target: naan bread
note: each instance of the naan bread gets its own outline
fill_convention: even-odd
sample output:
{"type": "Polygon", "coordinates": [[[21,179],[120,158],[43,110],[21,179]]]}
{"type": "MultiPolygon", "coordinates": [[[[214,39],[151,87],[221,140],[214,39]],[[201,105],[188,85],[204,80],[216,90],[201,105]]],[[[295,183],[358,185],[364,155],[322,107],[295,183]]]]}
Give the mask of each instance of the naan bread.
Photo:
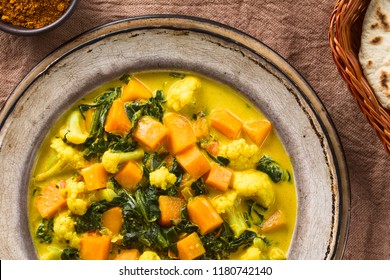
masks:
{"type": "Polygon", "coordinates": [[[359,53],[359,60],[363,69],[364,75],[372,88],[380,104],[385,108],[390,109],[390,0],[372,0],[369,5],[364,18],[362,29],[361,45],[359,53]]]}

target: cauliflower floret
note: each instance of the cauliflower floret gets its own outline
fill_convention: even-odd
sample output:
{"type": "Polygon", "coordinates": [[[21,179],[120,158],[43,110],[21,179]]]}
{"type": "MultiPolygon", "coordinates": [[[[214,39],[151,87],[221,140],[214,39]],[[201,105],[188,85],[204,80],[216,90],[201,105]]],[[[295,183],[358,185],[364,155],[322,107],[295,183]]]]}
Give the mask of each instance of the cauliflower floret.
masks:
{"type": "Polygon", "coordinates": [[[156,252],[152,251],[146,251],[144,252],[140,255],[139,260],[160,260],[160,258],[156,252]]]}
{"type": "Polygon", "coordinates": [[[59,138],[54,138],[51,142],[51,148],[53,148],[58,154],[58,160],[68,164],[75,169],[81,169],[86,167],[90,165],[90,163],[86,160],[85,160],[83,152],[79,151],[68,145],[61,139],[59,138]]]}
{"type": "Polygon", "coordinates": [[[213,206],[214,206],[218,213],[225,213],[227,209],[232,208],[235,204],[235,203],[237,196],[237,192],[234,190],[229,190],[224,193],[213,198],[212,201],[213,206]]]}
{"type": "Polygon", "coordinates": [[[70,114],[64,127],[61,128],[60,132],[60,136],[70,142],[76,144],[80,144],[84,143],[87,139],[89,135],[89,134],[86,130],[85,125],[85,121],[80,111],[79,110],[75,110],[70,114]]]}
{"type": "Polygon", "coordinates": [[[71,215],[71,211],[64,211],[54,218],[53,230],[55,234],[55,238],[57,238],[59,242],[64,242],[69,243],[70,246],[75,248],[79,248],[79,243],[80,241],[78,236],[74,228],[75,222],[70,215],[71,215]]]}
{"type": "Polygon", "coordinates": [[[257,260],[262,259],[262,255],[260,250],[256,247],[254,246],[252,246],[248,248],[239,256],[240,261],[241,260],[257,260]]]}
{"type": "Polygon", "coordinates": [[[87,205],[88,205],[86,201],[82,199],[76,198],[68,198],[67,201],[68,208],[70,209],[72,213],[79,215],[83,215],[86,213],[87,209],[87,205]]]}
{"type": "Polygon", "coordinates": [[[175,111],[180,111],[183,107],[192,102],[194,97],[194,93],[201,87],[201,83],[199,79],[192,76],[188,76],[174,83],[169,89],[166,96],[167,102],[167,106],[175,111]]]}
{"type": "Polygon", "coordinates": [[[109,202],[111,202],[114,198],[118,196],[114,189],[114,184],[110,181],[108,182],[107,183],[106,188],[102,189],[95,193],[95,197],[99,200],[105,200],[109,202]]]}
{"type": "Polygon", "coordinates": [[[273,260],[284,260],[286,259],[286,255],[284,251],[279,248],[272,248],[269,253],[270,259],[273,260]]]}
{"type": "Polygon", "coordinates": [[[150,184],[155,186],[161,189],[165,190],[176,182],[177,178],[175,174],[169,172],[168,168],[164,166],[150,173],[149,176],[150,184]]]}
{"type": "Polygon", "coordinates": [[[236,190],[238,195],[245,197],[251,198],[258,203],[264,207],[268,207],[275,201],[275,196],[272,183],[269,178],[267,174],[253,169],[242,171],[238,171],[234,172],[232,187],[236,190]]]}
{"type": "Polygon", "coordinates": [[[45,251],[40,258],[42,260],[59,260],[61,257],[62,249],[56,246],[47,246],[45,251]]]}
{"type": "Polygon", "coordinates": [[[219,147],[219,155],[230,160],[229,167],[238,170],[242,170],[251,168],[255,168],[255,167],[261,156],[260,149],[257,145],[253,144],[247,144],[244,138],[234,140],[227,144],[221,144],[219,147]]]}
{"type": "Polygon", "coordinates": [[[87,167],[90,163],[84,159],[84,154],[65,143],[62,139],[58,138],[53,138],[50,146],[57,154],[57,158],[55,163],[53,164],[46,170],[35,177],[35,180],[42,181],[54,176],[62,172],[67,166],[75,169],[79,169],[87,167]]]}
{"type": "Polygon", "coordinates": [[[111,173],[115,173],[118,172],[119,166],[120,164],[131,160],[135,160],[142,159],[144,156],[144,152],[142,149],[138,149],[130,152],[114,152],[110,150],[105,151],[102,157],[102,163],[107,172],[111,173]]]}
{"type": "Polygon", "coordinates": [[[212,203],[215,208],[217,212],[223,215],[234,233],[235,237],[239,236],[246,230],[250,230],[250,227],[246,221],[241,203],[241,200],[238,196],[237,192],[234,190],[230,190],[222,194],[217,196],[212,199],[212,203]]]}
{"type": "Polygon", "coordinates": [[[66,194],[67,205],[70,211],[74,214],[79,215],[83,215],[86,213],[88,204],[87,201],[79,197],[85,192],[85,185],[83,181],[78,182],[74,179],[72,178],[66,182],[66,185],[64,189],[61,189],[61,194],[66,194]]]}

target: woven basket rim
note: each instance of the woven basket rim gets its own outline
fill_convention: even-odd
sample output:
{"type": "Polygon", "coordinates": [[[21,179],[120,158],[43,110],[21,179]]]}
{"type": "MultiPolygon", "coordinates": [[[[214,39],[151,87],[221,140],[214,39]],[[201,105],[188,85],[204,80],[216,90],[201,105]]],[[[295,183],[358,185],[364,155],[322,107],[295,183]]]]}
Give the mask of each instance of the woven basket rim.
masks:
{"type": "Polygon", "coordinates": [[[346,83],[349,90],[356,101],[359,107],[377,134],[389,154],[390,152],[390,111],[382,107],[378,101],[374,92],[364,75],[358,57],[360,42],[361,28],[365,13],[371,0],[337,0],[334,7],[331,17],[328,35],[331,53],[334,61],[341,76],[346,83]]]}

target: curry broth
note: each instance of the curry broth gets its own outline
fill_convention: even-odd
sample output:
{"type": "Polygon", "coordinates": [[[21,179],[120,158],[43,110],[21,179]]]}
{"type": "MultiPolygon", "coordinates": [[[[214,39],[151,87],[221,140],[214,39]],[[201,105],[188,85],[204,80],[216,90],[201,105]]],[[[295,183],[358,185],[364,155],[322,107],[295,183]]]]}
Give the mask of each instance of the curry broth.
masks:
{"type": "MultiPolygon", "coordinates": [[[[216,108],[223,108],[228,109],[244,122],[249,121],[266,119],[264,115],[248,100],[228,86],[218,82],[193,73],[174,73],[166,71],[155,71],[151,72],[142,72],[131,75],[140,80],[154,93],[160,89],[164,95],[179,80],[188,75],[195,76],[201,83],[201,88],[197,90],[195,101],[181,109],[179,113],[190,119],[199,112],[203,112],[206,120],[210,123],[210,112],[216,108]]],[[[95,98],[110,88],[123,87],[123,82],[118,80],[103,85],[87,95],[68,111],[52,129],[43,143],[39,151],[30,186],[29,214],[30,228],[39,259],[55,259],[60,258],[62,250],[69,247],[69,242],[58,241],[55,236],[50,244],[42,243],[36,235],[37,230],[43,220],[35,205],[34,201],[40,194],[41,190],[45,188],[50,181],[54,181],[58,186],[62,180],[80,176],[75,170],[67,166],[59,173],[39,181],[35,180],[36,176],[47,170],[56,163],[57,154],[50,146],[51,140],[58,136],[58,131],[66,124],[68,116],[72,111],[77,110],[77,106],[81,104],[91,104],[95,98]]],[[[293,178],[290,182],[284,182],[272,183],[275,194],[275,201],[263,214],[266,221],[275,211],[279,210],[284,213],[285,225],[261,235],[267,243],[261,258],[270,259],[269,253],[272,248],[277,248],[286,254],[290,244],[296,221],[297,207],[296,191],[293,178]]],[[[272,129],[266,140],[261,147],[260,154],[270,156],[292,175],[293,171],[291,161],[274,129],[272,129]]],[[[102,190],[96,190],[83,195],[83,199],[90,203],[101,199],[102,190]]],[[[228,144],[231,140],[211,126],[210,133],[222,144],[228,144]]],[[[240,258],[245,249],[240,249],[235,253],[231,253],[230,258],[240,258]]],[[[210,199],[221,193],[211,187],[208,195],[210,199]]],[[[238,138],[243,138],[248,143],[252,144],[251,140],[242,131],[238,138]]],[[[120,251],[111,249],[110,258],[120,251]]],[[[167,113],[172,109],[164,107],[167,113]]],[[[66,205],[59,211],[65,211],[66,205]]],[[[99,160],[91,159],[96,162],[99,160]]]]}

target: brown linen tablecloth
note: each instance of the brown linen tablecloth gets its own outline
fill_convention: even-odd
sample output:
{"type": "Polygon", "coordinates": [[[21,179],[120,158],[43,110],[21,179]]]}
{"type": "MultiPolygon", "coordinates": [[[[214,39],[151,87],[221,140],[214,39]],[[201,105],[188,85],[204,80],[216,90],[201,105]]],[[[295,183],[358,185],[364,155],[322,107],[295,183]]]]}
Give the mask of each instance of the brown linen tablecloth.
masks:
{"type": "Polygon", "coordinates": [[[368,122],[360,111],[339,75],[331,57],[327,36],[329,21],[334,4],[334,0],[226,0],[222,1],[212,0],[137,0],[129,1],[107,0],[80,1],[77,9],[70,19],[58,29],[37,37],[19,37],[0,32],[0,108],[20,81],[38,62],[52,51],[78,34],[105,23],[129,17],[151,14],[177,14],[203,17],[234,27],[262,41],[277,52],[302,74],[316,92],[328,111],[337,129],[345,152],[351,184],[351,217],[349,234],[343,259],[390,259],[390,158],[368,122]]]}

